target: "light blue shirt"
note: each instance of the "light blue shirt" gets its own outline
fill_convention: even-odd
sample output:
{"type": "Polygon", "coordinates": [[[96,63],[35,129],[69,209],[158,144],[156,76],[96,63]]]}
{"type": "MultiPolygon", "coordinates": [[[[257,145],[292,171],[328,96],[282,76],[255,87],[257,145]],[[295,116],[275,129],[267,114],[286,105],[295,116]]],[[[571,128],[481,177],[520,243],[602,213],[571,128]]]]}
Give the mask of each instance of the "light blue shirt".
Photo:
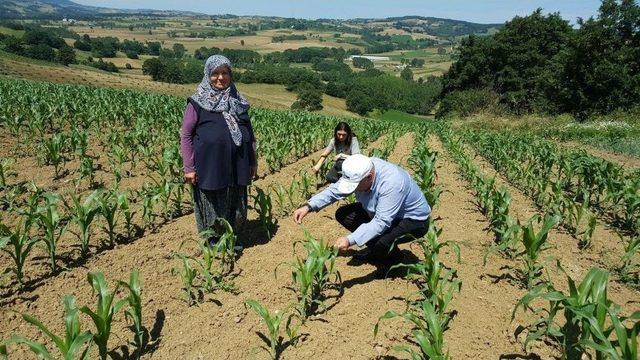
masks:
{"type": "MultiPolygon", "coordinates": [[[[375,177],[371,189],[363,192],[355,192],[356,198],[372,218],[370,222],[362,224],[348,237],[350,245],[356,244],[362,246],[370,240],[384,233],[391,225],[394,219],[426,220],[432,211],[419,187],[406,171],[398,166],[378,158],[371,158],[375,169],[375,177]]],[[[314,196],[307,202],[313,211],[317,211],[336,201],[345,198],[349,194],[342,194],[338,192],[336,184],[332,184],[327,188],[314,196]]]]}

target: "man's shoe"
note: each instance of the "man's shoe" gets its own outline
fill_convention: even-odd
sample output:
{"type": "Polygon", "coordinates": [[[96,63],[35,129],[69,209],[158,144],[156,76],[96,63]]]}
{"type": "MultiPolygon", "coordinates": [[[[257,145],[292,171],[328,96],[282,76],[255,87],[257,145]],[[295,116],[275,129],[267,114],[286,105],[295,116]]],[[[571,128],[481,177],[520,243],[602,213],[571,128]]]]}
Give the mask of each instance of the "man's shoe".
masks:
{"type": "Polygon", "coordinates": [[[372,258],[371,255],[370,251],[368,249],[354,254],[353,253],[352,258],[353,260],[359,262],[370,262],[372,258]]]}

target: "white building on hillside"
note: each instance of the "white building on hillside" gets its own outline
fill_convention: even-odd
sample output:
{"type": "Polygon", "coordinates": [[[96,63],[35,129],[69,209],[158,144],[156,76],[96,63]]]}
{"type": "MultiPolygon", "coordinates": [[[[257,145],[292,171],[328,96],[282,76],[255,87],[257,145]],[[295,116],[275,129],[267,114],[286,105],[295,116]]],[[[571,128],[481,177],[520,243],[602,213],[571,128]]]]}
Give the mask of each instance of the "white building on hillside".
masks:
{"type": "Polygon", "coordinates": [[[368,59],[372,61],[386,61],[390,60],[389,57],[384,56],[380,56],[362,55],[353,55],[348,58],[351,60],[353,60],[353,58],[364,58],[368,59]]]}

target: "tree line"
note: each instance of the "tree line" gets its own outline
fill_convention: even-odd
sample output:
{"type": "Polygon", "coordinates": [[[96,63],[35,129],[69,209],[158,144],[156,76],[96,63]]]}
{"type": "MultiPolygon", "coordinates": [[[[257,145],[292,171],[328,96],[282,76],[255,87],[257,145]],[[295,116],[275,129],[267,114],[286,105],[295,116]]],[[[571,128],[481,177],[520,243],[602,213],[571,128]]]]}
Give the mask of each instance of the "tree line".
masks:
{"type": "Polygon", "coordinates": [[[494,104],[507,111],[518,114],[535,112],[545,114],[569,113],[580,119],[595,115],[607,114],[616,110],[628,110],[640,104],[640,8],[634,0],[603,0],[596,16],[585,20],[579,19],[575,29],[557,13],[544,15],[540,9],[528,16],[514,18],[492,36],[483,37],[471,36],[461,42],[457,59],[443,78],[443,104],[441,114],[458,110],[465,112],[473,111],[473,103],[478,107],[494,104]]]}

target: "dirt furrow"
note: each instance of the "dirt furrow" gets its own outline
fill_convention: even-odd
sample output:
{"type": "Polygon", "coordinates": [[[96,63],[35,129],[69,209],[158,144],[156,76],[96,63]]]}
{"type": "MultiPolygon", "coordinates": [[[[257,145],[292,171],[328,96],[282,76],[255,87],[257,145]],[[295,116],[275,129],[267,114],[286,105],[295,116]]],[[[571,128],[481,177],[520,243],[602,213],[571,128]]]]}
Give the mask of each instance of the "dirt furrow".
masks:
{"type": "MultiPolygon", "coordinates": [[[[493,243],[493,237],[487,230],[489,224],[486,219],[477,209],[474,203],[474,196],[467,183],[458,175],[458,167],[449,157],[438,138],[430,137],[429,146],[440,154],[438,158],[438,182],[444,186],[440,201],[433,211],[432,216],[443,230],[441,241],[455,241],[460,243],[462,263],[458,264],[453,253],[449,251],[444,258],[447,265],[456,269],[462,284],[462,291],[456,295],[450,308],[458,312],[451,323],[451,327],[445,334],[445,341],[453,359],[464,359],[471,358],[486,359],[495,358],[503,354],[518,354],[525,355],[513,335],[516,324],[530,321],[527,317],[519,314],[511,324],[511,311],[525,291],[502,281],[496,282],[495,277],[501,273],[503,267],[518,267],[518,263],[497,257],[492,258],[483,266],[483,259],[488,247],[493,243]]],[[[547,358],[551,354],[544,349],[533,348],[532,352],[547,358]]]]}
{"type": "MultiPolygon", "coordinates": [[[[599,220],[592,237],[592,247],[585,249],[578,249],[578,240],[561,228],[554,229],[550,232],[548,240],[552,247],[544,253],[552,258],[547,261],[551,265],[554,259],[558,259],[573,279],[580,280],[593,267],[599,267],[605,269],[613,270],[621,264],[624,251],[624,246],[621,242],[615,230],[605,223],[599,220]]],[[[512,199],[510,207],[512,214],[518,218],[524,224],[528,219],[539,211],[533,200],[511,184],[503,175],[495,171],[492,165],[479,155],[473,159],[482,169],[484,173],[491,177],[495,176],[497,186],[504,186],[508,189],[512,199]]],[[[630,300],[638,296],[638,292],[613,281],[616,276],[612,274],[610,284],[612,291],[612,296],[617,299],[617,303],[623,305],[630,300]]],[[[556,280],[565,283],[564,277],[558,273],[556,280]]]]}

